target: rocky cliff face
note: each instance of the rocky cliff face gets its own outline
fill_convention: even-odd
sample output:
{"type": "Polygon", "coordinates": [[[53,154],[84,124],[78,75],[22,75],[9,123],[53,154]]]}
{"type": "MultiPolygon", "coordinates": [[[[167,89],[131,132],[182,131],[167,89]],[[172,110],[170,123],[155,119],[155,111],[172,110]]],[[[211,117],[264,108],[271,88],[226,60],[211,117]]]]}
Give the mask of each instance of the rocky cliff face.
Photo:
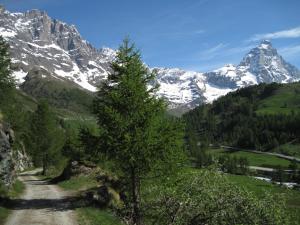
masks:
{"type": "MultiPolygon", "coordinates": [[[[69,25],[56,19],[50,18],[44,11],[34,10],[28,11],[24,13],[11,13],[2,8],[0,10],[0,34],[7,40],[11,47],[12,62],[17,69],[14,74],[20,85],[26,83],[26,79],[32,70],[42,70],[41,79],[49,77],[68,84],[72,83],[78,87],[91,91],[97,91],[97,86],[110,72],[110,64],[114,59],[116,55],[116,51],[108,48],[97,49],[83,39],[74,25],[69,25]]],[[[276,50],[269,41],[262,41],[257,47],[252,49],[242,60],[238,66],[230,64],[214,71],[203,73],[192,71],[187,71],[175,68],[155,68],[158,74],[156,82],[161,85],[157,95],[166,99],[170,108],[175,108],[179,106],[185,106],[188,108],[192,108],[204,102],[210,102],[223,95],[239,88],[263,82],[268,83],[273,82],[286,83],[300,80],[300,71],[296,68],[288,63],[278,54],[276,50]]]]}
{"type": "Polygon", "coordinates": [[[15,149],[13,150],[12,146],[15,141],[15,138],[13,130],[9,127],[9,125],[4,123],[0,123],[0,180],[4,185],[8,186],[12,183],[15,178],[16,172],[21,171],[32,166],[31,160],[30,159],[26,153],[25,148],[24,146],[19,149],[15,149]]]}
{"type": "Polygon", "coordinates": [[[98,50],[96,49],[83,39],[74,25],[69,25],[56,19],[52,19],[43,11],[33,10],[23,13],[11,13],[3,9],[0,12],[0,34],[9,42],[11,49],[12,62],[19,69],[14,73],[19,83],[23,83],[28,72],[35,67],[39,67],[49,72],[53,76],[59,79],[72,81],[82,88],[92,91],[96,90],[96,86],[100,81],[106,77],[109,70],[109,62],[114,57],[115,51],[106,48],[98,50]]]}
{"type": "Polygon", "coordinates": [[[13,141],[13,137],[12,132],[7,125],[3,124],[0,124],[0,181],[4,183],[6,185],[11,185],[13,178],[14,180],[15,172],[13,158],[11,145],[13,141]]]}

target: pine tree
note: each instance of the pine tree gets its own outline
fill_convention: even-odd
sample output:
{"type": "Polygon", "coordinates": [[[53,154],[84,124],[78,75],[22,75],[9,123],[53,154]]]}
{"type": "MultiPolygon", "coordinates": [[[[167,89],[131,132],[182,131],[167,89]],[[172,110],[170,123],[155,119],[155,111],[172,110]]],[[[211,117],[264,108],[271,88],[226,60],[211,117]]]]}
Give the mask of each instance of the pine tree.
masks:
{"type": "Polygon", "coordinates": [[[32,119],[31,126],[31,136],[30,134],[32,152],[34,163],[38,166],[42,166],[43,170],[42,174],[46,174],[47,171],[50,165],[54,163],[59,156],[59,154],[55,151],[60,148],[63,141],[63,136],[57,128],[55,118],[48,105],[46,101],[41,101],[38,105],[37,109],[34,114],[32,119]]]}
{"type": "Polygon", "coordinates": [[[113,72],[103,84],[100,88],[94,103],[94,111],[97,117],[99,127],[101,131],[99,147],[106,155],[110,159],[114,160],[120,169],[127,185],[127,193],[132,213],[132,223],[138,225],[142,224],[142,218],[140,205],[141,201],[140,189],[141,179],[147,175],[150,171],[161,169],[169,165],[173,165],[181,152],[183,134],[180,123],[181,122],[168,120],[165,115],[165,106],[163,101],[156,98],[154,94],[157,87],[151,88],[148,85],[155,79],[155,72],[149,72],[142,62],[140,54],[132,44],[126,39],[120,47],[117,54],[116,60],[112,65],[113,72]]]}
{"type": "Polygon", "coordinates": [[[15,88],[15,82],[13,76],[12,78],[11,69],[11,61],[9,55],[9,50],[8,52],[9,47],[7,43],[4,41],[3,37],[0,36],[0,106],[1,110],[5,110],[9,105],[11,103],[15,88]]]}

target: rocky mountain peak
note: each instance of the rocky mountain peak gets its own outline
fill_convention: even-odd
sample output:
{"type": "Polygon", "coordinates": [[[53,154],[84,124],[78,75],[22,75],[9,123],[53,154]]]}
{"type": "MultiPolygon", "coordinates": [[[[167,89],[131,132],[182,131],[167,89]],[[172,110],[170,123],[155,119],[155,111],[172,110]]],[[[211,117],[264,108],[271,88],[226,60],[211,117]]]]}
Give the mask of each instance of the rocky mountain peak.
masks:
{"type": "MultiPolygon", "coordinates": [[[[11,13],[0,7],[0,34],[7,40],[10,45],[12,60],[14,66],[19,69],[14,74],[21,88],[33,71],[42,70],[41,79],[46,79],[50,77],[69,84],[78,85],[78,87],[92,91],[96,91],[98,84],[104,80],[111,71],[110,65],[116,56],[116,51],[106,47],[99,49],[95,48],[85,40],[82,37],[74,25],[70,25],[59,20],[50,18],[45,11],[33,10],[22,13],[11,13]]],[[[192,107],[203,102],[210,102],[222,95],[239,88],[263,82],[292,82],[300,79],[300,73],[298,69],[284,61],[277,51],[268,40],[263,40],[258,46],[250,50],[238,65],[228,64],[223,67],[208,73],[204,73],[193,71],[188,71],[176,68],[155,68],[157,75],[156,83],[160,84],[160,88],[156,95],[164,98],[170,103],[170,107],[176,107],[180,105],[185,105],[192,107]]],[[[35,78],[40,75],[37,72],[37,76],[31,76],[35,78]]]]}
{"type": "Polygon", "coordinates": [[[276,49],[272,46],[271,42],[267,40],[263,40],[259,45],[251,50],[243,59],[239,65],[239,69],[246,71],[245,70],[252,74],[256,77],[258,83],[263,82],[267,83],[274,82],[291,82],[300,79],[300,71],[295,68],[285,61],[278,53],[276,49]]]}
{"type": "Polygon", "coordinates": [[[263,49],[268,49],[273,48],[272,45],[271,41],[269,40],[262,40],[259,46],[258,47],[258,48],[263,49]]]}

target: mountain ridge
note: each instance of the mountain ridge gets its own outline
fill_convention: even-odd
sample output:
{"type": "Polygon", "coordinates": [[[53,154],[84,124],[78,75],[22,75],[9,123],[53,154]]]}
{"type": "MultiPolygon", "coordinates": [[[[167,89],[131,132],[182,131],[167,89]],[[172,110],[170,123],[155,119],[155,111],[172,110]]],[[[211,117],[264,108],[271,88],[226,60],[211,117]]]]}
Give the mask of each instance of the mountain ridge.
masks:
{"type": "MultiPolygon", "coordinates": [[[[10,45],[10,50],[14,67],[18,68],[14,73],[19,85],[26,83],[26,78],[31,70],[35,70],[38,68],[47,72],[41,74],[41,78],[48,76],[63,81],[71,81],[80,88],[93,92],[97,90],[97,86],[104,80],[111,71],[110,64],[114,59],[116,51],[109,48],[96,49],[80,35],[75,25],[69,25],[56,19],[51,19],[45,11],[35,10],[28,11],[24,13],[11,13],[2,8],[0,9],[0,34],[7,40],[10,45]]],[[[155,82],[159,84],[160,88],[156,95],[166,99],[169,104],[169,108],[175,108],[184,106],[188,109],[192,108],[204,102],[211,102],[219,97],[239,88],[255,84],[276,82],[281,83],[288,83],[300,80],[300,71],[295,67],[285,61],[277,52],[270,42],[265,40],[258,46],[250,51],[237,66],[230,64],[216,70],[204,73],[193,71],[188,71],[176,68],[148,68],[157,72],[157,78],[155,82]]]]}

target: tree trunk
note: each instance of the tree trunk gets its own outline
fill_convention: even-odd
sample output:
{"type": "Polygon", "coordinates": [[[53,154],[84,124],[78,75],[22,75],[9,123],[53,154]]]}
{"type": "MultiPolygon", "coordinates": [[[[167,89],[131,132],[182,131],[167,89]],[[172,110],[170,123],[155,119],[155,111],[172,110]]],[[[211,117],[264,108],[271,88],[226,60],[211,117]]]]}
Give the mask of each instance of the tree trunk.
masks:
{"type": "Polygon", "coordinates": [[[139,178],[136,174],[136,172],[134,168],[132,168],[131,171],[132,192],[132,196],[133,214],[133,224],[136,225],[142,225],[142,220],[140,210],[140,194],[139,190],[140,186],[140,182],[139,178]]]}
{"type": "Polygon", "coordinates": [[[43,176],[46,175],[47,167],[47,159],[46,155],[44,155],[42,161],[42,165],[43,163],[42,168],[43,168],[42,173],[43,176]]]}

